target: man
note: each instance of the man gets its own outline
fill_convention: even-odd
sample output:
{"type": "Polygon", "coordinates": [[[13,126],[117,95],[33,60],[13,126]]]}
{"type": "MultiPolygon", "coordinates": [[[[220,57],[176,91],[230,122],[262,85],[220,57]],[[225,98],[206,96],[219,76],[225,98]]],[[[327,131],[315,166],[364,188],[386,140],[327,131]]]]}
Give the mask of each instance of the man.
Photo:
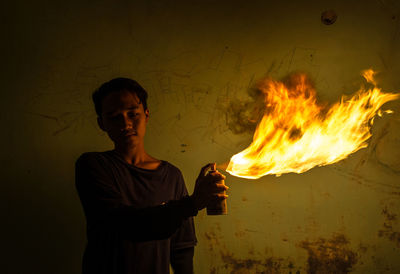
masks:
{"type": "Polygon", "coordinates": [[[213,202],[228,198],[223,192],[228,187],[217,183],[226,177],[218,172],[207,173],[211,169],[215,169],[215,164],[209,164],[202,168],[196,182],[193,194],[189,196],[180,170],[166,161],[155,159],[144,150],[144,137],[149,116],[147,105],[147,93],[137,82],[126,78],[116,78],[104,84],[92,94],[99,127],[106,132],[115,145],[113,150],[102,152],[90,152],[82,154],[76,162],[76,187],[85,213],[87,224],[87,244],[83,259],[83,274],[124,274],[169,273],[170,264],[175,273],[193,273],[193,257],[196,240],[193,219],[197,212],[213,202]]]}

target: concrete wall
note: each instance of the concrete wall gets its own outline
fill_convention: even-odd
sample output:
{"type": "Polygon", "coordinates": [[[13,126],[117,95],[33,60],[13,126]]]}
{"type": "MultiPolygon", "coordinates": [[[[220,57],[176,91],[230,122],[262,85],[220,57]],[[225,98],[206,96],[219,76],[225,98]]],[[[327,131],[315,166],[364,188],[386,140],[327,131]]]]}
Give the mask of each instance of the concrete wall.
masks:
{"type": "MultiPolygon", "coordinates": [[[[385,91],[400,92],[400,2],[395,0],[337,1],[220,1],[214,0],[186,1],[21,1],[2,3],[2,61],[1,122],[2,225],[1,272],[9,274],[19,273],[62,274],[79,273],[85,238],[84,218],[74,186],[74,161],[82,152],[112,149],[112,144],[97,127],[90,95],[103,82],[118,76],[132,77],[149,91],[150,120],[146,140],[147,150],[155,157],[168,160],[182,169],[190,193],[200,167],[211,160],[223,164],[235,153],[249,144],[251,134],[233,134],[227,123],[226,107],[231,101],[246,98],[248,89],[265,74],[278,79],[295,70],[307,71],[315,82],[320,100],[331,102],[339,100],[342,95],[354,93],[362,82],[360,71],[371,67],[379,71],[378,83],[385,91]],[[333,8],[338,14],[338,20],[330,26],[320,23],[321,12],[333,8]]],[[[198,244],[195,255],[195,273],[400,273],[400,235],[400,102],[391,102],[383,107],[393,109],[395,113],[376,120],[369,146],[337,164],[313,169],[301,175],[290,174],[279,177],[267,176],[255,181],[226,176],[230,191],[229,216],[211,217],[202,212],[196,217],[198,244]]]]}

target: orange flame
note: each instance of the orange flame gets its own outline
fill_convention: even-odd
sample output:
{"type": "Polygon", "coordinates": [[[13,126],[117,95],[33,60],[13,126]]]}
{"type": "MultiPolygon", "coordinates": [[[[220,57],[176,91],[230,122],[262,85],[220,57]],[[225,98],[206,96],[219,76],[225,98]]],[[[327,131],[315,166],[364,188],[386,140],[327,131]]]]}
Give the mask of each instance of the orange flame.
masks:
{"type": "Polygon", "coordinates": [[[371,70],[362,71],[363,77],[375,87],[369,89],[361,88],[354,96],[347,100],[343,96],[340,102],[335,104],[328,109],[316,103],[316,92],[305,74],[295,74],[285,83],[269,79],[262,81],[259,87],[265,96],[265,113],[257,127],[252,142],[249,147],[232,157],[226,171],[235,176],[251,179],[256,179],[269,174],[274,174],[278,176],[284,173],[302,173],[316,166],[322,166],[334,163],[346,158],[350,154],[368,146],[366,142],[371,136],[370,128],[376,114],[381,115],[380,107],[385,103],[399,98],[400,94],[382,93],[381,89],[377,88],[373,76],[375,72],[371,70]]]}

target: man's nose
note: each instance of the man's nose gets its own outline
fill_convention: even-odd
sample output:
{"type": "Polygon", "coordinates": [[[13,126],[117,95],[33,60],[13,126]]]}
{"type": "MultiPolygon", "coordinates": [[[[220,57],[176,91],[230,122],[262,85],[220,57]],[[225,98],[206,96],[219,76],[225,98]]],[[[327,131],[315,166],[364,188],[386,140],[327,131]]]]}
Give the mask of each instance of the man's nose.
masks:
{"type": "Polygon", "coordinates": [[[124,116],[122,120],[122,129],[132,129],[133,127],[133,123],[131,119],[127,116],[124,116]]]}

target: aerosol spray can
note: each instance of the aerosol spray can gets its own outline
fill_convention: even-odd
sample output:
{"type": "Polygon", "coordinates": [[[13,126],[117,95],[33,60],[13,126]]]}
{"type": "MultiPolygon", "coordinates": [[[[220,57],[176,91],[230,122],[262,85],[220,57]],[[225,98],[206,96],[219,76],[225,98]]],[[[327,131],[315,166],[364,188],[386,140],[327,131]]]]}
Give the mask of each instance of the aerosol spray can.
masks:
{"type": "MultiPolygon", "coordinates": [[[[224,200],[215,202],[207,207],[207,215],[225,215],[228,213],[227,210],[227,202],[225,198],[224,200]]],[[[215,167],[214,165],[209,173],[216,172],[215,167]]],[[[225,184],[223,180],[216,182],[219,184],[225,184]]],[[[223,193],[226,194],[226,191],[221,192],[223,193]]]]}

